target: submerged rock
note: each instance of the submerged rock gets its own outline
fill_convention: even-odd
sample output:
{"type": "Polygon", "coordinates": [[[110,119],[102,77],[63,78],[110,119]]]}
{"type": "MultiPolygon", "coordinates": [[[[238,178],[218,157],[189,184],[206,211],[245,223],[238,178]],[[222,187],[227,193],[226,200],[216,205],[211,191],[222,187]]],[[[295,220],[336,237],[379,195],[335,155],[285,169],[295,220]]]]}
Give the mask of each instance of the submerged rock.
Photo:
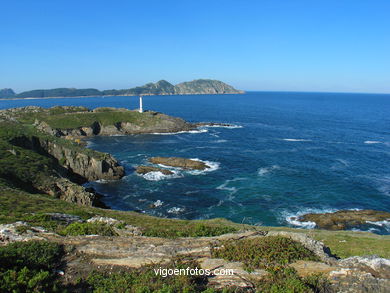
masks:
{"type": "Polygon", "coordinates": [[[201,161],[177,157],[153,157],[149,159],[149,163],[150,162],[154,164],[159,164],[167,166],[176,167],[183,168],[181,169],[200,170],[204,170],[210,168],[207,164],[201,161]]]}
{"type": "Polygon", "coordinates": [[[160,172],[165,175],[170,175],[175,174],[171,171],[166,169],[150,166],[146,166],[142,165],[136,168],[136,173],[144,175],[151,172],[160,172]]]}
{"type": "Polygon", "coordinates": [[[296,219],[302,222],[314,222],[318,228],[330,230],[343,230],[361,226],[369,224],[373,222],[390,221],[390,214],[389,212],[370,210],[342,210],[332,213],[321,213],[317,214],[313,213],[306,214],[296,219]]]}

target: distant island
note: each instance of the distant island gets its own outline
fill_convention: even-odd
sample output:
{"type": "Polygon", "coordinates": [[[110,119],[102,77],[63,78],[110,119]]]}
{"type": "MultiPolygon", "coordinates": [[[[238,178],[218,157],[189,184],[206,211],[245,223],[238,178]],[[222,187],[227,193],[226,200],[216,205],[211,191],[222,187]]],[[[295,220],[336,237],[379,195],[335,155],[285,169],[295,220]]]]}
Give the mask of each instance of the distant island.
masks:
{"type": "Polygon", "coordinates": [[[238,90],[227,84],[221,81],[206,79],[198,79],[188,82],[184,82],[174,85],[165,80],[161,80],[155,83],[148,83],[142,86],[126,89],[122,89],[118,90],[114,89],[101,91],[97,89],[91,88],[82,89],[70,88],[41,89],[22,92],[18,94],[11,89],[10,88],[0,89],[0,98],[39,98],[62,97],[75,97],[98,96],[126,96],[149,95],[176,95],[199,94],[239,94],[244,93],[244,91],[238,90]]]}

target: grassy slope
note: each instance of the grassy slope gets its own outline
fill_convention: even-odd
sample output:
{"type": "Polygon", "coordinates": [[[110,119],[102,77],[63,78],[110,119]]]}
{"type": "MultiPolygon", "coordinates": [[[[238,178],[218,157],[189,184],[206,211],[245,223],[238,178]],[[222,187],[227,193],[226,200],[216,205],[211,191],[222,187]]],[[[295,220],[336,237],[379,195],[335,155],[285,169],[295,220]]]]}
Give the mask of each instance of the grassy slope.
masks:
{"type": "Polygon", "coordinates": [[[0,182],[0,223],[8,223],[23,219],[29,213],[36,213],[57,212],[78,215],[85,219],[97,215],[111,217],[122,220],[129,224],[143,228],[145,235],[166,237],[189,236],[196,236],[193,231],[198,231],[201,224],[202,229],[210,229],[210,234],[219,234],[230,229],[242,229],[240,228],[280,231],[288,231],[306,233],[316,239],[322,241],[331,248],[332,252],[340,257],[347,257],[355,255],[364,255],[375,254],[383,257],[390,258],[390,236],[384,236],[363,232],[341,231],[309,230],[288,228],[284,227],[257,227],[233,223],[224,219],[217,219],[201,221],[191,221],[159,218],[137,213],[102,209],[80,206],[49,197],[49,196],[37,194],[31,194],[6,187],[5,184],[0,182]]]}
{"type": "Polygon", "coordinates": [[[60,107],[56,107],[48,110],[35,113],[21,114],[18,116],[18,120],[24,123],[32,124],[35,120],[44,121],[49,124],[53,128],[64,129],[68,129],[91,126],[94,122],[98,122],[105,126],[110,125],[114,125],[120,122],[129,122],[141,126],[155,125],[160,121],[159,117],[154,116],[152,112],[148,112],[140,113],[136,111],[123,110],[121,111],[108,108],[100,108],[99,112],[87,112],[85,108],[77,108],[70,113],[60,107]]]}

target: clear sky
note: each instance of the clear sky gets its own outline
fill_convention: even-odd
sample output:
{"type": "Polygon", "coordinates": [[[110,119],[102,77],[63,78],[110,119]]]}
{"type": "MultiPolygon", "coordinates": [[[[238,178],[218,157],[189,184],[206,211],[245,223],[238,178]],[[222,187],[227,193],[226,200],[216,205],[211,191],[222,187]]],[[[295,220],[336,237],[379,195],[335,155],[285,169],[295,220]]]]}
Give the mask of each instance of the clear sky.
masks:
{"type": "Polygon", "coordinates": [[[113,0],[0,0],[0,88],[10,87],[17,91],[41,88],[67,87],[108,89],[113,88],[127,88],[162,79],[175,83],[200,78],[218,79],[244,90],[336,91],[351,92],[390,92],[390,0],[384,0],[227,0],[129,1],[113,0]]]}

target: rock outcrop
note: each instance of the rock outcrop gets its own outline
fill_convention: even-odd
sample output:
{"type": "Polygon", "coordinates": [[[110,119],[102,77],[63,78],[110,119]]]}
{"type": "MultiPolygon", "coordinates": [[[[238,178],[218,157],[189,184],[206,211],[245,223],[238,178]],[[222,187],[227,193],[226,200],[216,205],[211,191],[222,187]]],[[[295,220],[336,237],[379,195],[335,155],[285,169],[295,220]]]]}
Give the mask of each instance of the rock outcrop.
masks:
{"type": "Polygon", "coordinates": [[[153,164],[160,164],[166,166],[176,167],[188,170],[204,170],[210,168],[207,164],[201,161],[190,159],[175,157],[153,157],[149,159],[149,162],[153,164]]]}
{"type": "Polygon", "coordinates": [[[165,175],[170,175],[175,174],[171,171],[166,169],[150,166],[145,166],[141,165],[136,168],[136,173],[144,175],[151,172],[160,172],[165,175]]]}
{"type": "Polygon", "coordinates": [[[314,222],[318,228],[330,230],[342,230],[354,228],[376,222],[386,221],[390,221],[390,214],[389,212],[370,210],[342,210],[332,213],[321,213],[317,214],[313,213],[306,214],[298,218],[299,221],[306,222],[314,222]]]}
{"type": "Polygon", "coordinates": [[[91,181],[104,179],[105,180],[117,180],[124,176],[124,170],[112,156],[108,154],[97,153],[90,151],[91,154],[86,153],[74,148],[68,147],[64,144],[56,143],[55,141],[35,136],[31,137],[23,136],[13,138],[12,144],[25,148],[31,149],[43,154],[48,155],[56,159],[62,167],[66,169],[68,174],[65,174],[79,181],[91,181]]]}
{"type": "MultiPolygon", "coordinates": [[[[247,238],[267,237],[275,235],[289,237],[299,242],[309,249],[313,249],[316,254],[322,256],[323,261],[310,261],[300,260],[288,265],[296,270],[299,276],[306,277],[315,274],[321,274],[329,280],[328,292],[355,292],[359,293],[382,292],[387,292],[390,285],[390,261],[376,256],[364,257],[354,257],[338,260],[327,254],[328,248],[321,243],[301,233],[281,232],[265,233],[261,231],[249,231],[212,237],[180,238],[171,239],[154,237],[137,236],[137,233],[129,234],[124,233],[114,237],[107,237],[94,235],[61,237],[57,235],[36,227],[31,227],[26,223],[20,223],[0,225],[0,244],[33,239],[45,239],[73,247],[74,256],[68,259],[65,270],[65,274],[82,270],[89,271],[100,268],[111,269],[120,267],[124,269],[140,268],[146,265],[159,263],[163,265],[178,257],[196,260],[199,264],[201,269],[213,271],[215,269],[231,270],[232,274],[216,275],[212,274],[207,276],[208,287],[219,290],[230,288],[236,292],[254,292],[256,288],[256,283],[261,282],[271,276],[266,270],[258,269],[247,271],[243,263],[238,261],[230,261],[223,259],[213,258],[211,253],[212,247],[218,247],[224,243],[238,241],[247,238]],[[17,226],[27,226],[24,233],[18,232],[17,226]]],[[[113,218],[93,217],[87,222],[100,222],[114,227],[121,222],[113,218]]],[[[138,228],[127,225],[123,230],[138,228]]],[[[116,229],[119,233],[122,229],[116,229]]]]}

